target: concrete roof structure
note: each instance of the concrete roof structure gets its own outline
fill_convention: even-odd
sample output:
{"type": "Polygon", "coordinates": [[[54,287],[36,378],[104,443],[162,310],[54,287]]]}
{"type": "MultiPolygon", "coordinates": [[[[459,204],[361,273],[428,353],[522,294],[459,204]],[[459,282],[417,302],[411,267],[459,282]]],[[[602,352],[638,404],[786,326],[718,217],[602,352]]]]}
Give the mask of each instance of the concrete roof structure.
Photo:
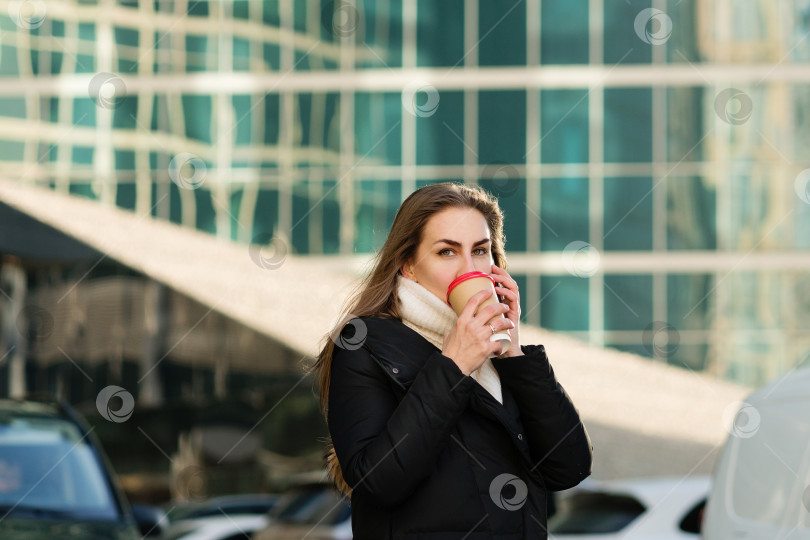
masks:
{"type": "MultiPolygon", "coordinates": [[[[352,289],[362,269],[350,262],[341,270],[341,260],[291,255],[280,248],[263,254],[256,248],[220,240],[210,235],[85,199],[0,179],[0,201],[126,265],[279,342],[307,359],[314,357],[332,325],[338,320],[343,301],[352,289]]],[[[594,477],[604,479],[616,477],[708,473],[728,432],[725,424],[751,389],[619,351],[594,347],[571,338],[523,324],[520,335],[523,343],[544,343],[558,378],[577,406],[593,439],[595,456],[594,477]]]]}

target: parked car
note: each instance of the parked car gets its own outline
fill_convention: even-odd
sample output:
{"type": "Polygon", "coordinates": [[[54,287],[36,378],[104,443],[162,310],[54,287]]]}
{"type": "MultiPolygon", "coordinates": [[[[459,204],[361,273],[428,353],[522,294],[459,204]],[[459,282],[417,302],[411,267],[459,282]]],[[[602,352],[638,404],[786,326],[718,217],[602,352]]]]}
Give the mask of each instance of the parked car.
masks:
{"type": "Polygon", "coordinates": [[[251,540],[253,533],[264,528],[268,523],[268,517],[264,515],[222,515],[218,517],[207,517],[184,520],[171,524],[161,537],[161,540],[251,540]]]}
{"type": "Polygon", "coordinates": [[[711,482],[708,476],[695,477],[638,479],[614,481],[586,481],[576,488],[559,493],[556,502],[556,513],[549,519],[548,526],[550,538],[564,540],[582,539],[595,540],[621,539],[626,540],[698,540],[703,512],[711,482]]]}
{"type": "Polygon", "coordinates": [[[242,494],[217,497],[199,502],[192,502],[168,506],[167,513],[170,523],[162,536],[162,540],[195,539],[203,540],[235,539],[253,532],[267,525],[267,514],[275,505],[279,498],[277,494],[242,494]]]}
{"type": "Polygon", "coordinates": [[[305,537],[309,540],[348,540],[352,538],[351,511],[348,499],[336,490],[332,484],[326,481],[297,486],[283,494],[277,505],[269,514],[270,521],[268,526],[254,535],[253,540],[299,540],[305,537]]]}
{"type": "Polygon", "coordinates": [[[99,539],[138,540],[150,530],[154,534],[160,533],[160,522],[155,513],[138,512],[145,519],[154,519],[136,524],[130,507],[117,485],[112,469],[92,431],[84,420],[67,404],[43,399],[13,400],[4,398],[0,402],[0,538],[33,540],[53,538],[91,540],[99,539]]]}
{"type": "Polygon", "coordinates": [[[706,521],[703,533],[705,540],[787,538],[794,540],[810,540],[810,367],[792,371],[778,378],[752,394],[737,407],[729,428],[729,435],[715,469],[714,482],[706,512],[706,521]]]}

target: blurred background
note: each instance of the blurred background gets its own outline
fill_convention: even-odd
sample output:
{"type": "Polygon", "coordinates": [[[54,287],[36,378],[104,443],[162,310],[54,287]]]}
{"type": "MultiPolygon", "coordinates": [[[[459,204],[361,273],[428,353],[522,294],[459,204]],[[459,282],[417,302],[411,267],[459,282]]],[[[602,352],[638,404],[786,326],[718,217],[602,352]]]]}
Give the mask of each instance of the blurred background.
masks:
{"type": "MultiPolygon", "coordinates": [[[[251,296],[216,289],[242,280],[212,245],[266,270],[300,261],[299,301],[318,277],[341,270],[358,277],[372,253],[382,245],[400,202],[419,186],[450,180],[480,185],[497,196],[505,213],[510,271],[520,284],[525,322],[595,349],[620,350],[704,380],[755,387],[805,362],[810,354],[810,155],[810,0],[446,0],[22,1],[0,0],[0,289],[0,394],[11,397],[38,390],[62,397],[97,421],[99,435],[130,490],[148,499],[267,489],[285,473],[318,469],[326,431],[303,367],[316,353],[271,330],[246,308],[251,296]],[[131,420],[105,422],[98,391],[111,385],[125,390],[137,403],[131,420]],[[203,466],[205,455],[223,457],[223,447],[241,449],[225,475],[203,466]],[[155,251],[160,240],[189,248],[185,266],[164,263],[182,250],[155,251]]],[[[272,281],[271,303],[285,312],[299,305],[279,283],[272,281]]],[[[330,327],[314,325],[313,335],[323,336],[330,327]]]]}

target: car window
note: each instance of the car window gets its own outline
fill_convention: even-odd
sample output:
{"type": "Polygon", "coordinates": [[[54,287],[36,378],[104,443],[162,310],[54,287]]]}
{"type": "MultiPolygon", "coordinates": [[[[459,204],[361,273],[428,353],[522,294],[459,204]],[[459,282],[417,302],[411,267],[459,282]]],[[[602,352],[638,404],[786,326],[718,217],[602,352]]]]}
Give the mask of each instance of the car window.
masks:
{"type": "Polygon", "coordinates": [[[633,497],[599,492],[582,492],[573,493],[559,501],[556,514],[548,520],[548,531],[551,535],[558,534],[599,534],[619,532],[645,511],[645,507],[633,497]]]}
{"type": "Polygon", "coordinates": [[[0,505],[8,511],[21,511],[28,509],[58,511],[85,519],[119,519],[119,511],[103,470],[87,439],[83,438],[77,427],[69,421],[51,417],[16,416],[2,415],[0,419],[0,505]]]}
{"type": "Polygon", "coordinates": [[[285,523],[316,525],[330,525],[342,522],[350,515],[349,503],[347,499],[332,488],[320,488],[322,489],[296,491],[285,495],[271,514],[272,518],[285,523]]]}
{"type": "Polygon", "coordinates": [[[690,511],[686,513],[684,517],[679,524],[679,528],[684,532],[697,534],[700,533],[704,515],[705,508],[707,500],[705,499],[696,504],[690,511]]]}

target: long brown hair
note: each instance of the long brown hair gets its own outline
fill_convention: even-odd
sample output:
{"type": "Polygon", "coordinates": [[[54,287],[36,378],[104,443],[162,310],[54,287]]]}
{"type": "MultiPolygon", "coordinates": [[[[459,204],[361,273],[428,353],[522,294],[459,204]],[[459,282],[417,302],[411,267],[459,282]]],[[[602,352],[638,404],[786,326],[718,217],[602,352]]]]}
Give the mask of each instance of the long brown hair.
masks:
{"type": "MultiPolygon", "coordinates": [[[[332,356],[336,345],[335,339],[351,317],[386,316],[400,319],[397,295],[397,277],[403,264],[414,259],[427,221],[434,215],[448,208],[471,208],[479,211],[486,219],[490,232],[492,257],[497,266],[506,269],[505,242],[503,231],[503,214],[496,199],[479,187],[453,183],[441,183],[422,187],[407,197],[398,210],[386,240],[373,259],[371,269],[358,285],[355,292],[346,300],[342,311],[345,315],[325,338],[324,345],[311,370],[315,375],[319,387],[321,413],[327,415],[332,356]]],[[[340,490],[349,495],[352,489],[345,482],[331,442],[327,451],[327,470],[340,490]]]]}

